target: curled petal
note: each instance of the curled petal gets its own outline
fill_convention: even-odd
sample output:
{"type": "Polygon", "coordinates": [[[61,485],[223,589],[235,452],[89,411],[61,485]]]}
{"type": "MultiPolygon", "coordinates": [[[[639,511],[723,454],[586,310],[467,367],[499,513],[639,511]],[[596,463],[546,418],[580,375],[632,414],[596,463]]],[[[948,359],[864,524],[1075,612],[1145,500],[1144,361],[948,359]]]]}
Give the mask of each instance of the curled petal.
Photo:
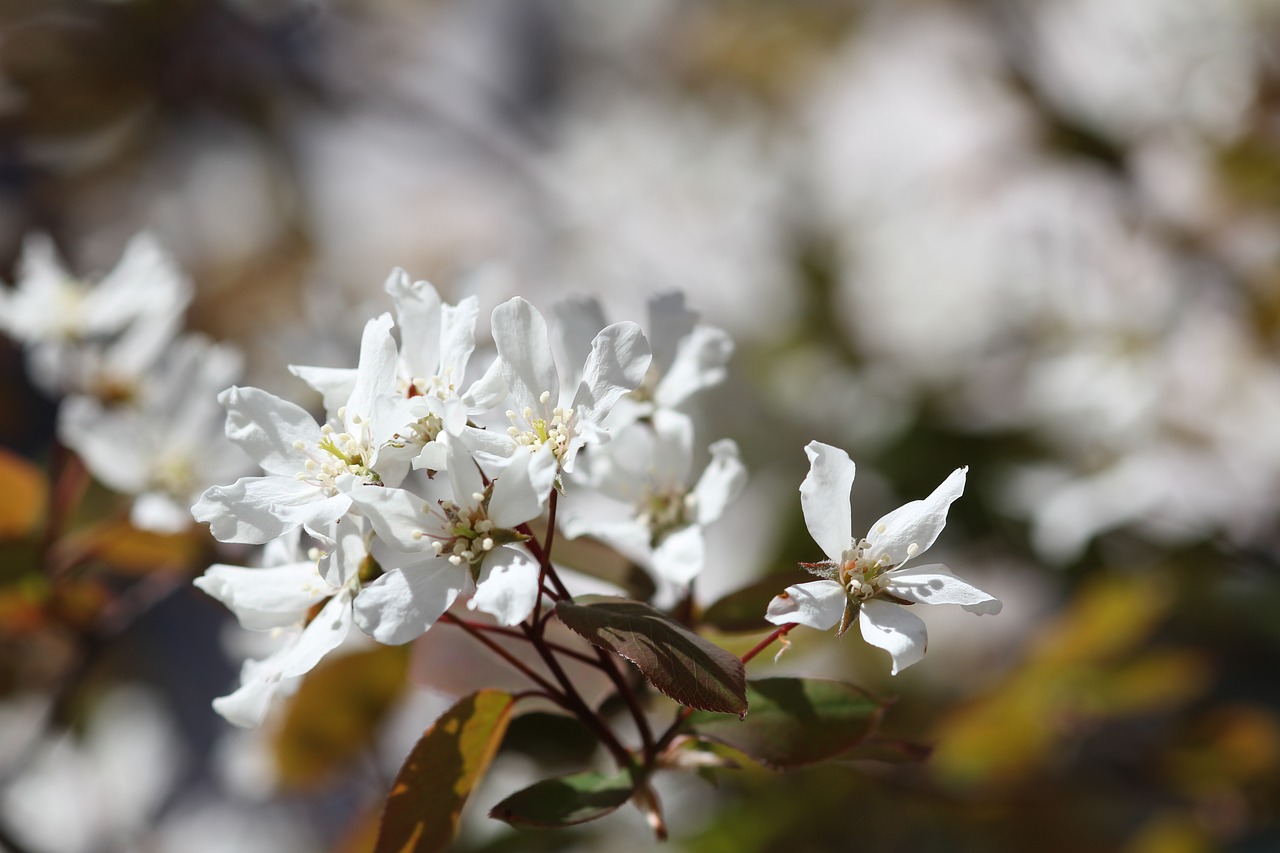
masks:
{"type": "Polygon", "coordinates": [[[740,459],[738,447],[732,439],[723,439],[712,444],[710,448],[712,458],[699,480],[694,490],[698,523],[704,525],[709,524],[720,518],[726,506],[740,494],[746,483],[747,471],[740,459]]]}
{"type": "Polygon", "coordinates": [[[651,359],[649,344],[637,324],[623,321],[606,327],[593,339],[590,353],[584,366],[582,382],[575,395],[573,406],[579,419],[599,424],[622,395],[638,387],[643,380],[651,359]]]}
{"type": "Polygon", "coordinates": [[[829,559],[839,562],[844,552],[852,543],[850,494],[855,474],[855,465],[844,450],[814,441],[805,447],[810,463],[810,470],[800,488],[802,506],[807,526],[811,535],[829,559]]]}
{"type": "Polygon", "coordinates": [[[320,429],[310,414],[298,406],[257,388],[233,386],[220,394],[218,399],[227,410],[226,433],[228,438],[242,449],[269,474],[290,477],[300,470],[306,458],[305,451],[296,449],[295,442],[300,441],[307,447],[314,447],[320,439],[320,429]]]}
{"type": "Polygon", "coordinates": [[[956,470],[926,498],[908,503],[882,517],[872,528],[866,539],[871,544],[870,557],[875,558],[885,556],[887,565],[899,565],[909,558],[925,550],[933,544],[945,526],[949,507],[963,492],[968,468],[964,467],[956,470]]]}
{"type": "Polygon", "coordinates": [[[219,541],[252,544],[266,543],[300,526],[316,528],[341,518],[351,506],[351,498],[341,493],[328,497],[317,487],[291,478],[279,477],[245,477],[228,486],[215,486],[206,491],[192,509],[193,516],[200,522],[209,524],[212,535],[219,541]]]}
{"type": "Polygon", "coordinates": [[[840,623],[848,603],[848,595],[838,582],[831,580],[820,580],[787,587],[784,592],[773,599],[768,606],[765,618],[771,623],[781,625],[792,623],[802,624],[819,630],[828,630],[840,623]]]}
{"type": "Polygon", "coordinates": [[[242,628],[261,631],[299,624],[313,605],[334,591],[319,577],[315,562],[301,562],[268,568],[248,568],[218,564],[209,567],[204,574],[193,581],[195,586],[221,602],[235,614],[242,628]]]}

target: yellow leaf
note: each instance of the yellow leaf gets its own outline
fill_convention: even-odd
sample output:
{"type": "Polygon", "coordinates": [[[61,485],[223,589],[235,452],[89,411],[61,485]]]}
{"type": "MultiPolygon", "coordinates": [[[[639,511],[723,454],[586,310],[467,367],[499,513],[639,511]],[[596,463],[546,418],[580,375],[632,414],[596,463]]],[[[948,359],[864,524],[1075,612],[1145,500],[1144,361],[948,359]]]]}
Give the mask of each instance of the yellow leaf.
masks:
{"type": "Polygon", "coordinates": [[[0,539],[20,538],[32,535],[43,521],[48,499],[48,486],[46,477],[41,469],[22,457],[0,447],[0,539]]]}
{"type": "Polygon", "coordinates": [[[280,783],[283,787],[295,789],[311,788],[325,783],[370,746],[381,722],[405,687],[408,653],[407,646],[379,646],[370,650],[328,658],[306,676],[288,705],[284,725],[276,737],[275,748],[280,783]]]}

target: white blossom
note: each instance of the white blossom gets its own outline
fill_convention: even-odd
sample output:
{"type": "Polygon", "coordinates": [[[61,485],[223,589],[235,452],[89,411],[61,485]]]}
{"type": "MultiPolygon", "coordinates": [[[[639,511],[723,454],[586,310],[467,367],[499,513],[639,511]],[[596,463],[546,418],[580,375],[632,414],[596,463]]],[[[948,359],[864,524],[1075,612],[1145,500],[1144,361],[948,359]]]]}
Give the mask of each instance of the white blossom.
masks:
{"type": "Polygon", "coordinates": [[[142,234],[130,241],[116,268],[95,283],[72,275],[59,260],[51,240],[40,234],[26,238],[16,283],[12,291],[0,288],[0,330],[25,346],[29,370],[35,383],[51,394],[78,392],[109,400],[133,397],[148,371],[180,329],[184,311],[192,296],[192,287],[150,235],[142,234]]]}
{"type": "Polygon", "coordinates": [[[629,322],[610,324],[593,337],[581,369],[572,375],[576,381],[563,384],[551,345],[547,325],[541,314],[527,301],[517,296],[494,309],[492,321],[493,333],[504,378],[516,408],[506,411],[510,425],[506,435],[480,430],[467,430],[467,441],[478,458],[504,467],[514,458],[528,456],[527,475],[531,481],[548,483],[540,498],[545,500],[557,475],[572,472],[578,451],[585,445],[608,440],[604,420],[620,398],[641,384],[651,360],[648,342],[636,324],[629,322]]]}
{"type": "Polygon", "coordinates": [[[332,537],[318,537],[325,547],[300,555],[297,533],[273,543],[266,553],[267,567],[253,568],[215,564],[193,583],[229,608],[244,629],[279,633],[286,637],[280,648],[263,660],[246,660],[242,668],[240,686],[231,694],[214,700],[213,708],[230,722],[247,728],[259,725],[267,713],[274,695],[291,680],[303,675],[346,639],[353,623],[352,603],[360,588],[360,572],[368,556],[367,537],[353,521],[332,537]]]}
{"type": "Polygon", "coordinates": [[[598,511],[590,512],[585,508],[564,520],[565,533],[572,537],[588,535],[612,545],[628,557],[674,585],[688,585],[701,571],[705,562],[704,528],[720,517],[726,505],[739,495],[746,481],[746,469],[741,463],[736,443],[727,439],[715,442],[710,448],[711,460],[695,484],[691,482],[695,433],[691,419],[679,413],[659,408],[648,422],[635,422],[621,430],[591,458],[589,482],[594,489],[625,509],[626,516],[620,519],[600,513],[596,494],[589,494],[581,504],[589,504],[598,511]]]}
{"type": "Polygon", "coordinates": [[[224,542],[265,543],[301,525],[313,530],[340,519],[352,506],[343,484],[398,482],[407,470],[407,463],[378,467],[378,452],[393,433],[386,421],[376,417],[377,402],[394,391],[396,350],[389,333],[392,319],[386,313],[366,325],[356,380],[335,422],[318,425],[304,409],[259,389],[232,387],[218,397],[227,410],[226,435],[263,468],[264,476],[242,478],[229,486],[216,486],[206,491],[192,509],[197,520],[209,523],[214,537],[224,542]]]}
{"type": "Polygon", "coordinates": [[[805,519],[810,533],[828,558],[810,569],[827,578],[789,587],[769,603],[766,618],[775,624],[797,623],[823,630],[839,625],[841,633],[857,619],[865,641],[891,653],[893,675],[922,658],[928,645],[925,623],[908,608],[915,604],[959,604],[966,610],[980,614],[998,614],[1002,602],[957,577],[940,564],[904,568],[905,563],[930,547],[944,528],[949,505],[963,493],[967,468],[956,469],[927,499],[910,502],[880,518],[865,538],[854,540],[851,531],[850,494],[856,467],[845,451],[814,441],[805,448],[812,467],[800,490],[805,519]]]}
{"type": "Polygon", "coordinates": [[[231,346],[214,344],[201,336],[189,335],[177,340],[151,375],[137,399],[128,404],[108,405],[94,397],[76,395],[65,400],[58,414],[58,437],[79,455],[93,476],[114,490],[134,497],[130,518],[135,527],[160,532],[180,532],[192,524],[190,506],[209,486],[247,471],[250,463],[224,436],[225,415],[218,401],[218,392],[236,380],[242,368],[242,355],[231,346]]]}
{"type": "Polygon", "coordinates": [[[406,489],[361,487],[352,490],[352,497],[385,545],[411,557],[403,557],[363,591],[356,603],[357,619],[362,629],[381,642],[397,644],[410,641],[430,628],[461,594],[474,588],[469,607],[491,614],[506,626],[525,620],[537,602],[539,566],[513,544],[524,538],[514,529],[541,513],[541,495],[550,490],[554,469],[541,467],[536,475],[530,473],[532,455],[522,454],[487,486],[460,440],[450,440],[447,472],[452,498],[431,503],[406,489]]]}

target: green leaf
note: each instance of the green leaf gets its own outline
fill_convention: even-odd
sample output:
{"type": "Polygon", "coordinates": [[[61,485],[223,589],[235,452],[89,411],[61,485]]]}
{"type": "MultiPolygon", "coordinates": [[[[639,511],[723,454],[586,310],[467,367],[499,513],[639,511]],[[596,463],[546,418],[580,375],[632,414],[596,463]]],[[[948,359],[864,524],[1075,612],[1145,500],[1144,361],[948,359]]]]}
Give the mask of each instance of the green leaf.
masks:
{"type": "Polygon", "coordinates": [[[557,617],[568,627],[595,645],[632,661],[658,690],[680,703],[693,708],[744,715],[747,710],[745,671],[741,662],[735,655],[697,635],[667,615],[646,604],[613,597],[583,596],[572,602],[558,602],[555,609],[557,617]]]}
{"type": "Polygon", "coordinates": [[[854,747],[878,726],[884,704],[856,686],[838,681],[782,677],[750,681],[746,691],[751,707],[751,717],[740,721],[718,715],[696,712],[690,717],[689,724],[698,735],[730,746],[770,767],[781,769],[811,764],[840,754],[854,747]]]}
{"type": "Polygon", "coordinates": [[[518,715],[511,721],[501,746],[501,751],[519,753],[540,762],[551,764],[561,761],[561,766],[588,765],[600,744],[597,736],[578,719],[561,713],[535,711],[518,715]]]}
{"type": "Polygon", "coordinates": [[[311,788],[325,783],[369,747],[389,710],[404,690],[409,647],[376,646],[370,650],[327,658],[306,676],[288,705],[284,722],[274,744],[281,786],[292,789],[311,788]]]}
{"type": "Polygon", "coordinates": [[[561,827],[579,824],[600,818],[614,811],[629,800],[636,788],[630,773],[624,771],[608,776],[591,771],[542,781],[515,793],[490,810],[491,817],[516,825],[540,827],[561,827]]]}
{"type": "Polygon", "coordinates": [[[485,688],[460,700],[430,726],[415,746],[398,774],[386,803],[374,853],[427,853],[446,850],[452,842],[463,806],[493,760],[509,723],[516,698],[507,692],[485,688]]]}
{"type": "Polygon", "coordinates": [[[764,619],[768,603],[788,586],[815,580],[814,576],[801,570],[788,570],[767,576],[716,601],[702,613],[701,622],[722,632],[731,633],[752,632],[766,630],[776,627],[764,619]]]}

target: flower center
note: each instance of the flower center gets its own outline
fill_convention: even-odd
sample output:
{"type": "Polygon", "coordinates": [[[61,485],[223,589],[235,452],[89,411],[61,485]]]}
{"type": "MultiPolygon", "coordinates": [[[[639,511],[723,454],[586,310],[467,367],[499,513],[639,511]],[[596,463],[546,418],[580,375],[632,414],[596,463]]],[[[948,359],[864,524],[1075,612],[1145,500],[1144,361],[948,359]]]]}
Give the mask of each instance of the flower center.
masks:
{"type": "MultiPolygon", "coordinates": [[[[382,478],[370,467],[375,451],[370,442],[367,429],[362,429],[362,435],[358,437],[345,432],[338,434],[331,425],[325,424],[321,429],[321,437],[313,451],[309,453],[302,470],[295,475],[296,479],[316,484],[329,496],[337,494],[336,481],[341,475],[352,474],[369,483],[379,484],[382,478]]],[[[351,419],[354,425],[365,427],[367,423],[357,414],[351,419]]],[[[307,450],[304,441],[296,440],[293,446],[299,450],[307,450]]],[[[344,416],[344,412],[340,409],[339,416],[344,416]]]]}
{"type": "Polygon", "coordinates": [[[696,498],[682,486],[672,486],[664,488],[652,488],[647,491],[638,504],[637,521],[648,528],[650,532],[650,547],[655,548],[670,534],[689,525],[693,521],[696,498]]]}
{"type": "Polygon", "coordinates": [[[455,566],[466,564],[470,567],[473,577],[477,577],[485,555],[499,545],[520,541],[526,538],[516,531],[497,527],[487,514],[494,486],[490,483],[483,492],[472,493],[472,505],[462,505],[450,500],[438,501],[438,509],[430,504],[423,505],[423,511],[435,517],[437,523],[432,531],[418,529],[413,531],[412,537],[417,540],[429,538],[433,549],[438,556],[444,557],[455,566]]]}
{"type": "Polygon", "coordinates": [[[558,463],[563,463],[570,441],[576,434],[575,411],[570,407],[557,407],[548,411],[547,406],[550,396],[550,391],[544,391],[539,399],[543,410],[541,415],[528,406],[519,414],[512,410],[505,413],[512,424],[508,429],[508,434],[518,443],[534,452],[546,449],[555,455],[558,463]]]}

